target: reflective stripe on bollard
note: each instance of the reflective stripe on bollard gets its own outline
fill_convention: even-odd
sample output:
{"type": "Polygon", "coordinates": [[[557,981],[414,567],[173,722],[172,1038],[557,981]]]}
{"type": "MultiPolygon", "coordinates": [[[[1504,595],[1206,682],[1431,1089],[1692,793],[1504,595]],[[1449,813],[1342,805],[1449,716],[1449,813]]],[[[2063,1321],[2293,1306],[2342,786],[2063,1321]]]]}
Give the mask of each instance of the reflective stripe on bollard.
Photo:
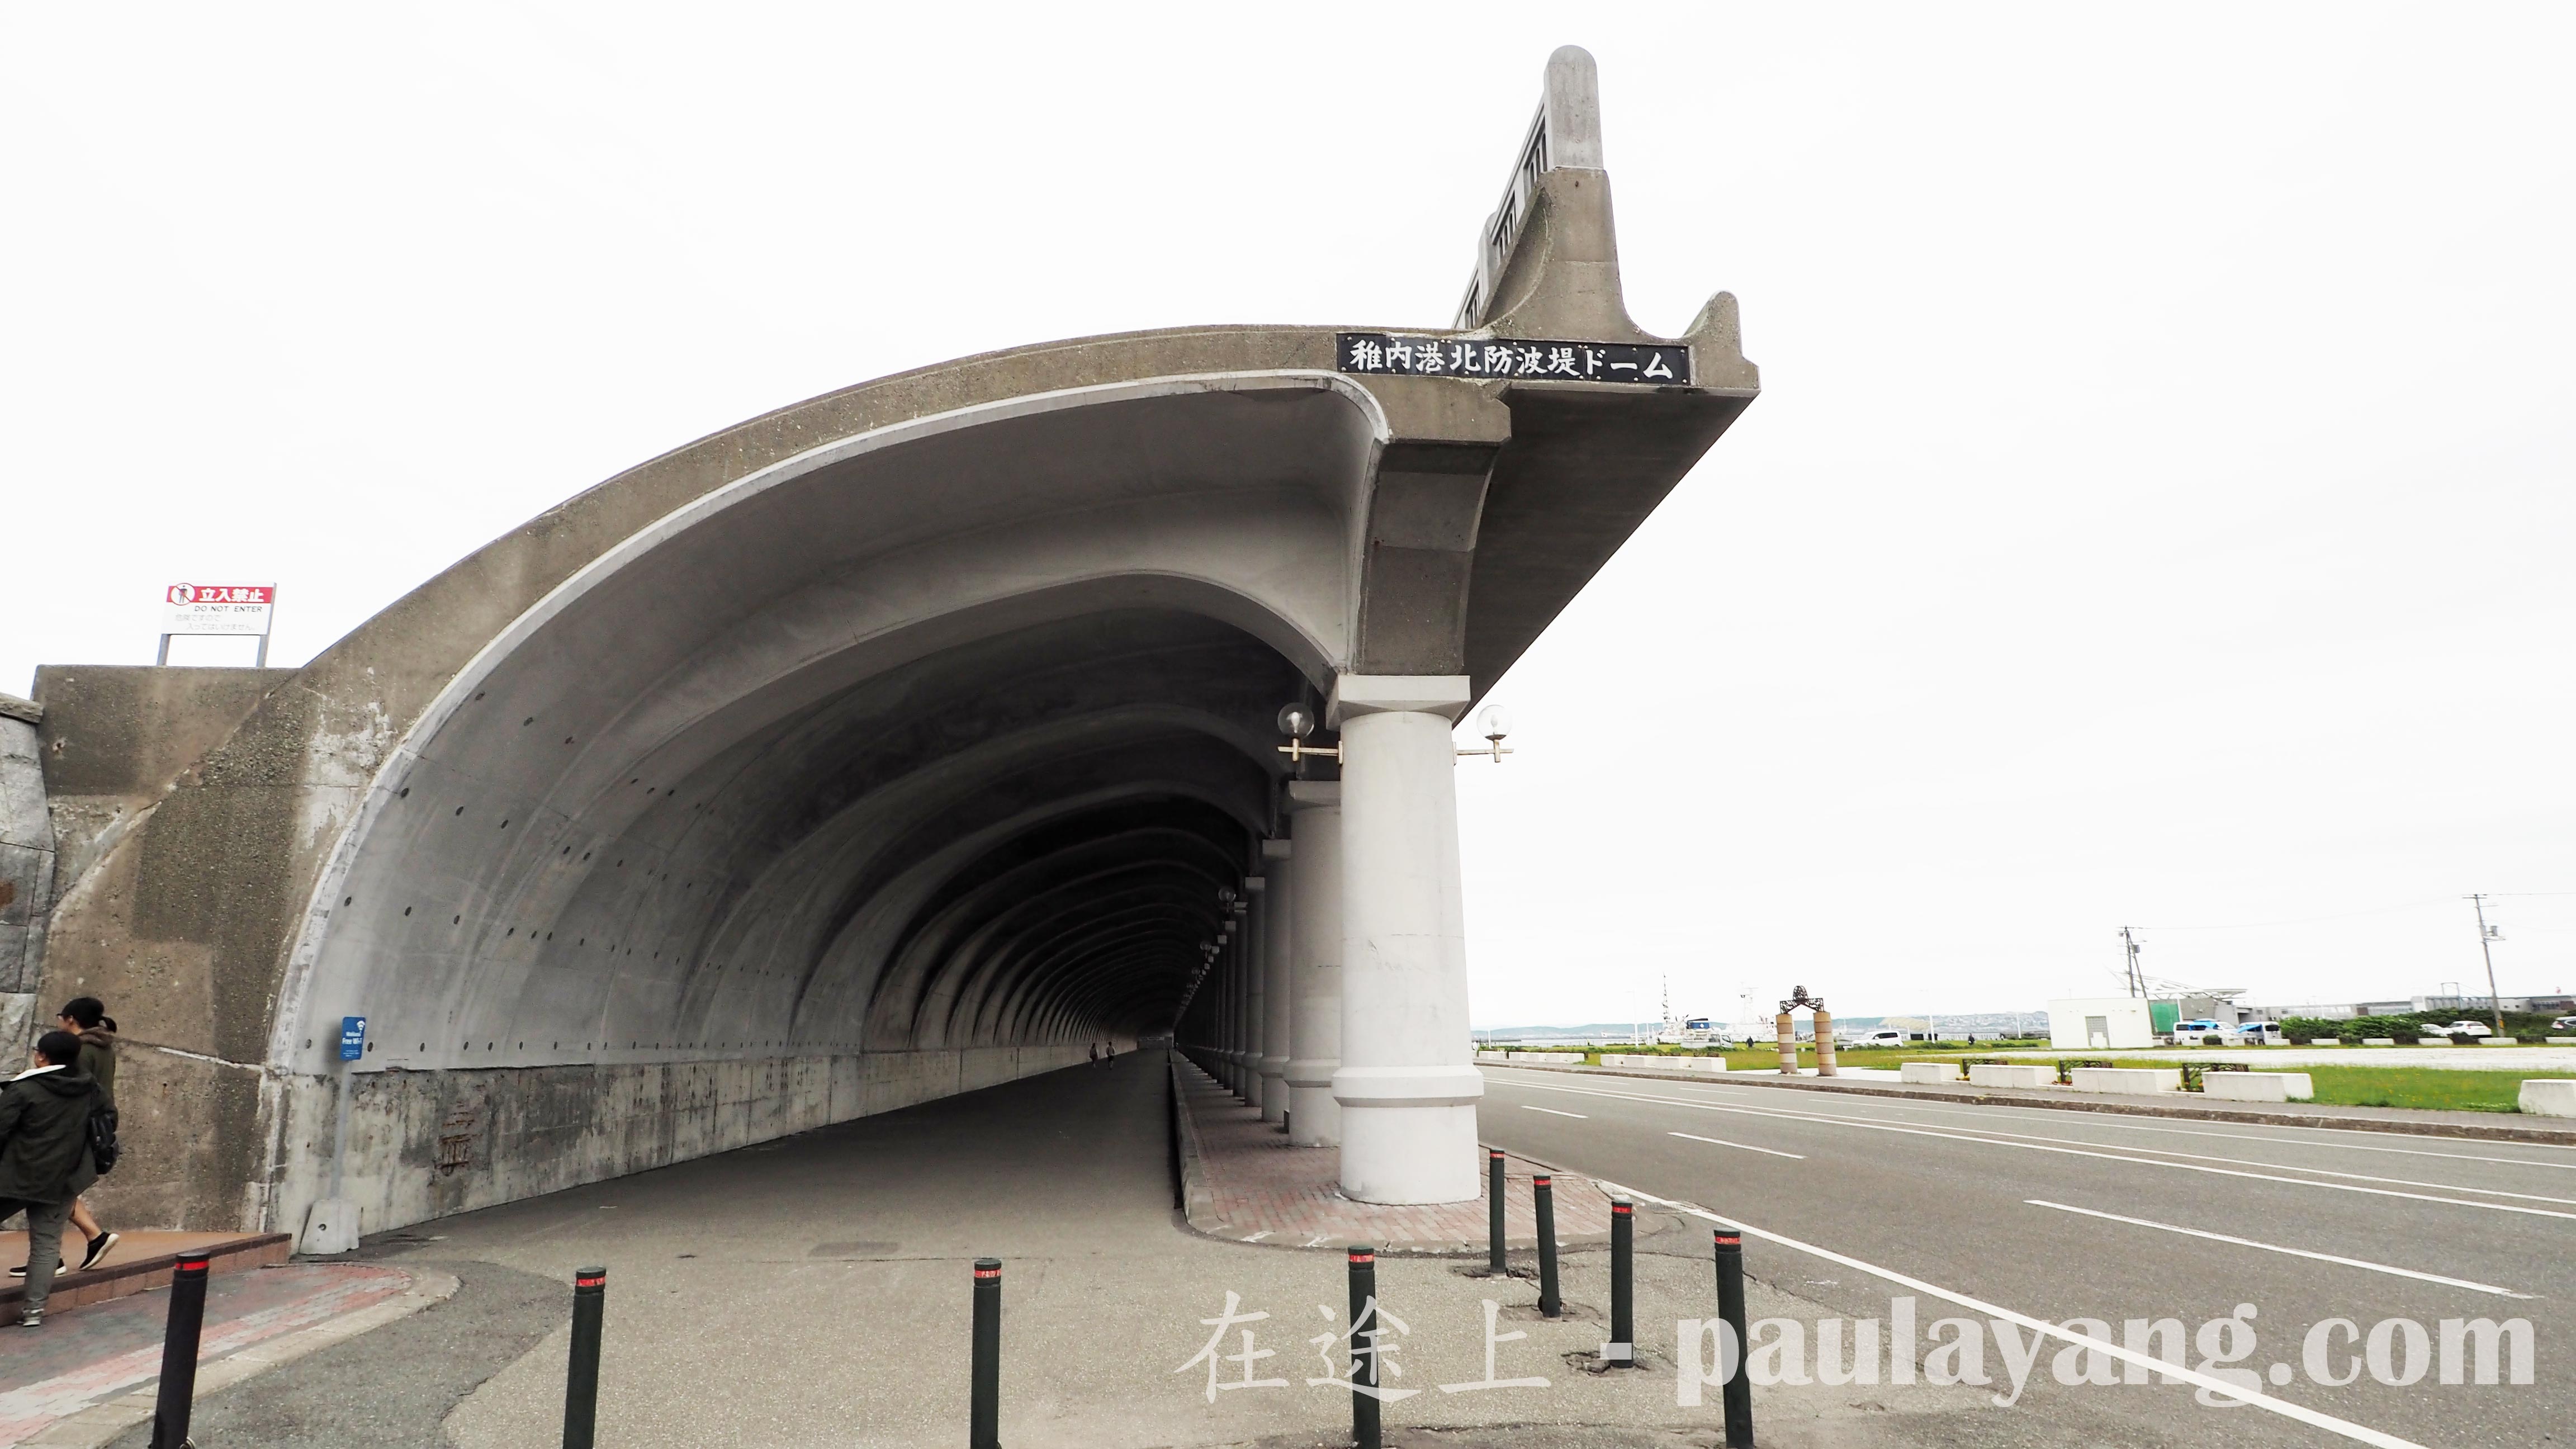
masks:
{"type": "Polygon", "coordinates": [[[564,1412],[563,1449],[592,1449],[595,1440],[599,1373],[604,1314],[605,1267],[585,1267],[577,1270],[574,1281],[573,1317],[564,1412]]]}
{"type": "Polygon", "coordinates": [[[203,1252],[179,1254],[172,1279],[161,1370],[150,1442],[152,1449],[187,1449],[210,1262],[203,1252]]]}

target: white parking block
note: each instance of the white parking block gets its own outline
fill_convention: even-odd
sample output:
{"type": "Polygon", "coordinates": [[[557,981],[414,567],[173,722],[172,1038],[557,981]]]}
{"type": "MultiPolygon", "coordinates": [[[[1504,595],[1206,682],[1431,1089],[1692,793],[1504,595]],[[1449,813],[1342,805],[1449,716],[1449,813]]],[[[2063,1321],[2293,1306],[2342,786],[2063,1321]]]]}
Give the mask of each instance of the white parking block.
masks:
{"type": "Polygon", "coordinates": [[[2384,1037],[2372,1037],[2364,1039],[2362,1044],[2366,1046],[2394,1046],[2398,1043],[2394,1038],[2384,1037]]]}
{"type": "Polygon", "coordinates": [[[2509,1037],[2490,1036],[2478,1039],[2480,1045],[2489,1046],[2515,1046],[2520,1044],[2517,1038],[2509,1037]]]}
{"type": "Polygon", "coordinates": [[[2454,1044],[2449,1037],[2420,1037],[2416,1040],[2418,1045],[2432,1047],[2447,1047],[2454,1044]]]}
{"type": "Polygon", "coordinates": [[[2180,1069],[2093,1068],[2079,1067],[2071,1070],[2072,1085],[2075,1090],[2102,1093],[2147,1095],[2180,1091],[2180,1069]]]}
{"type": "Polygon", "coordinates": [[[2312,1100],[2314,1095],[2311,1076],[2306,1073],[2268,1072],[2209,1072],[2202,1078],[2204,1095],[2215,1098],[2246,1101],[2279,1102],[2312,1100]]]}
{"type": "Polygon", "coordinates": [[[1939,1084],[1958,1081],[1956,1066],[1945,1062],[1907,1062],[1901,1064],[1901,1080],[1907,1083],[1928,1084],[1939,1084]]]}
{"type": "Polygon", "coordinates": [[[1978,1064],[1968,1067],[1969,1080],[1973,1085],[1985,1087],[2036,1088],[2054,1085],[2055,1073],[2050,1067],[2039,1065],[2011,1064],[1978,1064]]]}
{"type": "Polygon", "coordinates": [[[2343,1043],[2340,1038],[2325,1038],[2323,1039],[2311,1039],[2307,1044],[2312,1047],[2341,1047],[2343,1043]]]}
{"type": "Polygon", "coordinates": [[[2518,1096],[2518,1105],[2524,1113],[2563,1117],[2576,1117],[2576,1079],[2535,1079],[2522,1082],[2518,1096]]]}

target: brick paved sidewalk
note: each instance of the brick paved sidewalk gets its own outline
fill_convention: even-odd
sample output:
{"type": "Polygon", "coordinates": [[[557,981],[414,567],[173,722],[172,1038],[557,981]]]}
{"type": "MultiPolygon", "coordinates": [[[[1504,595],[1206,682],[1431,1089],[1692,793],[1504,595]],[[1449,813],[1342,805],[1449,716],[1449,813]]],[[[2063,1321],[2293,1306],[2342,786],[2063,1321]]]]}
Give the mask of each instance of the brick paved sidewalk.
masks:
{"type": "MultiPolygon", "coordinates": [[[[1194,1131],[1202,1192],[1192,1194],[1191,1227],[1211,1236],[1283,1246],[1327,1248],[1360,1241],[1390,1253],[1485,1253],[1489,1222],[1485,1178],[1480,1174],[1478,1198],[1456,1204],[1394,1207],[1362,1203],[1344,1197],[1338,1189],[1339,1152],[1329,1148],[1300,1148],[1197,1066],[1175,1057],[1185,1110],[1194,1131]]],[[[1558,1242],[1567,1246],[1607,1241],[1610,1202],[1590,1178],[1555,1171],[1553,1189],[1558,1242]]],[[[1530,1189],[1533,1172],[1549,1170],[1513,1156],[1506,1159],[1506,1232],[1508,1247],[1532,1251],[1538,1242],[1530,1189]]]]}
{"type": "MultiPolygon", "coordinates": [[[[49,1425],[158,1376],[169,1300],[165,1289],[55,1315],[39,1330],[0,1329],[9,1337],[0,1346],[0,1446],[25,1442],[49,1425]]],[[[309,1264],[259,1269],[211,1277],[201,1342],[200,1365],[213,1364],[242,1350],[397,1297],[412,1288],[412,1274],[382,1266],[309,1264]]]]}

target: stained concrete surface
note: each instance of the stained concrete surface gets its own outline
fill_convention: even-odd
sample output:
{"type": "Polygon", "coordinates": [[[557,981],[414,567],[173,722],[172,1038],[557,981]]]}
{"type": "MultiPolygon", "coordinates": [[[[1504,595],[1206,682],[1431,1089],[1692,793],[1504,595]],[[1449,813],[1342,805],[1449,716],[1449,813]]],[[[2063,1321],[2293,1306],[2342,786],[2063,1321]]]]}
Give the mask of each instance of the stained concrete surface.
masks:
{"type": "MultiPolygon", "coordinates": [[[[404,1252],[405,1266],[446,1270],[458,1277],[461,1287],[453,1298],[204,1399],[194,1408],[190,1438],[201,1447],[262,1445],[262,1449],[349,1449],[353,1446],[398,1446],[402,1449],[444,1449],[440,1422],[458,1400],[537,1343],[561,1315],[568,1292],[562,1284],[490,1263],[404,1252]]],[[[151,1426],[146,1422],[112,1441],[112,1449],[149,1449],[151,1426]]],[[[387,1254],[367,1251],[352,1258],[379,1258],[387,1254]]]]}
{"type": "MultiPolygon", "coordinates": [[[[276,1372],[206,1405],[198,1442],[535,1448],[559,1443],[571,1269],[595,1261],[610,1268],[600,1442],[625,1446],[951,1445],[964,1434],[970,1259],[987,1253],[1005,1259],[1003,1440],[1018,1449],[1081,1445],[1334,1444],[1347,1432],[1348,1392],[1304,1385],[1324,1371],[1309,1342],[1346,1289],[1342,1254],[1220,1242],[1192,1234],[1173,1213],[1162,1055],[1139,1053],[605,1183],[441,1220],[369,1242],[366,1257],[441,1267],[465,1280],[455,1302],[276,1372]],[[1230,1289],[1252,1313],[1262,1376],[1289,1378],[1289,1387],[1223,1391],[1209,1404],[1204,1365],[1175,1372],[1201,1348],[1230,1289]]],[[[1718,1409],[1675,1405],[1674,1321],[1714,1313],[1703,1230],[1649,1214],[1640,1237],[1637,1319],[1647,1370],[1599,1374],[1580,1367],[1602,1338],[1607,1258],[1595,1250],[1566,1255],[1567,1320],[1538,1320],[1533,1282],[1471,1277],[1472,1260],[1388,1260],[1380,1265],[1381,1297],[1412,1331],[1400,1341],[1401,1386],[1428,1390],[1387,1408],[1391,1443],[1464,1449],[1544,1444],[1624,1449],[1713,1443],[1718,1409]],[[1497,1331],[1531,1336],[1497,1346],[1500,1377],[1547,1376],[1550,1387],[1443,1394],[1436,1386],[1481,1380],[1484,1298],[1504,1305],[1497,1331]]],[[[1761,1390],[1756,1398],[1765,1444],[1796,1446],[2175,1444],[2188,1390],[2130,1390],[2118,1418],[2075,1396],[2035,1388],[2015,1410],[1995,1409],[1975,1390],[1853,1387],[1761,1390]]],[[[1757,1266],[1751,1313],[1812,1319],[1833,1313],[1757,1266]]]]}

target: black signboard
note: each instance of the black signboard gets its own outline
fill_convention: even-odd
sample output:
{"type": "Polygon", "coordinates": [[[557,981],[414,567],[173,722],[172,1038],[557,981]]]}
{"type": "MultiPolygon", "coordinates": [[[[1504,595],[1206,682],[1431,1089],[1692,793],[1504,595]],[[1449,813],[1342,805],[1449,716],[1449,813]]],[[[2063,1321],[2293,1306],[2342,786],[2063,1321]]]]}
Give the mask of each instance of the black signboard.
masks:
{"type": "Polygon", "coordinates": [[[1687,385],[1692,381],[1688,346],[1543,340],[1451,338],[1388,333],[1346,332],[1337,335],[1337,369],[1343,373],[1599,382],[1664,386],[1687,385]]]}

